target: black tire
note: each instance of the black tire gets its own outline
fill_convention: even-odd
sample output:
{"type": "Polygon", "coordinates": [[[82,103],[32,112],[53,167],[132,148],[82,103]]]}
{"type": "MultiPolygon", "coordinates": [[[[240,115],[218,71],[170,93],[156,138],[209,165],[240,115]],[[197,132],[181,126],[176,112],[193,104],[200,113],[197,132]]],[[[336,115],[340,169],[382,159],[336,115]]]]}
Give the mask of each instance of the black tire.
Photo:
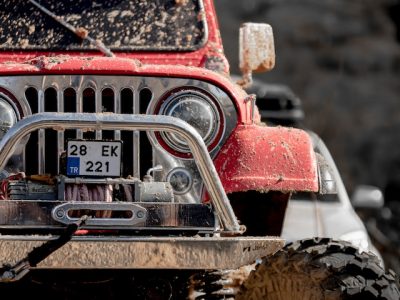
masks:
{"type": "Polygon", "coordinates": [[[263,260],[251,274],[242,286],[236,298],[237,300],[276,299],[327,299],[331,300],[342,299],[377,299],[396,300],[400,299],[399,284],[397,276],[392,272],[385,273],[376,256],[370,253],[359,253],[357,249],[347,242],[321,238],[315,238],[296,242],[288,245],[274,255],[263,260]]]}

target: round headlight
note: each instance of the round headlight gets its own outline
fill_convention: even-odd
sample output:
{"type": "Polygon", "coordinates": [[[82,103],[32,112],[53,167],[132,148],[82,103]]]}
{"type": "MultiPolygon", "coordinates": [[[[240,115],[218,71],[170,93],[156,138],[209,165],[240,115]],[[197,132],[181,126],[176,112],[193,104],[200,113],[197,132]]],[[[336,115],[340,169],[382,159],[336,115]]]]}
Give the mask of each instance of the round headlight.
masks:
{"type": "Polygon", "coordinates": [[[0,138],[1,140],[6,133],[17,121],[17,116],[15,111],[12,105],[5,99],[0,95],[0,138]]]}
{"type": "MultiPolygon", "coordinates": [[[[175,117],[181,119],[194,127],[203,139],[207,146],[213,142],[220,128],[220,119],[217,107],[209,97],[199,92],[190,90],[191,91],[184,91],[174,94],[164,102],[160,109],[160,114],[175,117]]],[[[169,133],[161,133],[166,143],[173,149],[182,152],[188,152],[189,150],[187,143],[179,134],[169,133]]]]}

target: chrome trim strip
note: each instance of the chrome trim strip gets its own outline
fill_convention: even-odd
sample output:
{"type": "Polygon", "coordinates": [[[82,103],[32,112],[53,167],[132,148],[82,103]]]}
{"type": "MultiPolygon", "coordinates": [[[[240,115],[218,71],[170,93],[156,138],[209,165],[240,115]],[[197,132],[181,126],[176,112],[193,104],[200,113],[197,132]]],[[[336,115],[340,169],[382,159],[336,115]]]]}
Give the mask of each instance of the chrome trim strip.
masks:
{"type": "MultiPolygon", "coordinates": [[[[39,129],[38,134],[38,173],[41,174],[45,174],[45,130],[43,129],[39,129]]],[[[39,88],[38,93],[38,112],[40,113],[44,112],[44,90],[39,88]]]]}
{"type": "MultiPolygon", "coordinates": [[[[121,112],[121,91],[119,90],[115,91],[114,92],[114,113],[120,114],[121,112]]],[[[120,130],[116,130],[114,133],[114,139],[117,140],[121,140],[121,132],[120,130]]]]}
{"type": "Polygon", "coordinates": [[[230,231],[236,233],[241,233],[240,227],[223,187],[207,148],[198,132],[191,126],[187,123],[177,118],[165,116],[143,115],[105,114],[81,113],[41,113],[27,117],[16,124],[9,130],[0,142],[0,170],[4,169],[8,160],[14,152],[16,147],[23,137],[35,130],[50,128],[56,128],[60,130],[79,128],[77,129],[106,130],[113,130],[166,131],[181,135],[187,142],[208,192],[213,200],[213,205],[225,231],[230,231]]]}
{"type": "MultiPolygon", "coordinates": [[[[96,89],[95,92],[95,112],[97,113],[101,113],[102,111],[102,90],[98,89],[96,89]]],[[[95,135],[96,140],[101,140],[102,138],[102,131],[100,130],[96,130],[95,135]]]]}
{"type": "MultiPolygon", "coordinates": [[[[64,150],[64,131],[57,131],[57,147],[58,151],[57,168],[57,172],[60,173],[60,157],[64,150]]],[[[64,112],[64,91],[57,89],[57,111],[61,113],[64,112]]]]}
{"type": "MultiPolygon", "coordinates": [[[[258,259],[274,253],[283,247],[284,240],[276,237],[168,237],[95,237],[76,237],[38,264],[37,268],[88,269],[100,268],[117,269],[222,269],[234,269],[253,263],[258,259]]],[[[13,264],[22,259],[34,248],[39,246],[48,240],[57,238],[54,236],[46,237],[0,236],[0,264],[13,264]]]]}
{"type": "MultiPolygon", "coordinates": [[[[140,178],[140,170],[141,166],[140,161],[140,132],[136,131],[133,131],[133,170],[133,177],[140,178]]],[[[140,99],[139,92],[137,89],[133,90],[133,113],[135,114],[139,114],[140,112],[140,99]]]]}
{"type": "MultiPolygon", "coordinates": [[[[83,93],[84,89],[82,89],[82,84],[80,84],[80,85],[76,92],[76,112],[78,113],[82,113],[83,109],[83,93]]],[[[82,139],[83,137],[83,131],[80,129],[78,129],[76,133],[76,138],[78,139],[82,139]]]]}

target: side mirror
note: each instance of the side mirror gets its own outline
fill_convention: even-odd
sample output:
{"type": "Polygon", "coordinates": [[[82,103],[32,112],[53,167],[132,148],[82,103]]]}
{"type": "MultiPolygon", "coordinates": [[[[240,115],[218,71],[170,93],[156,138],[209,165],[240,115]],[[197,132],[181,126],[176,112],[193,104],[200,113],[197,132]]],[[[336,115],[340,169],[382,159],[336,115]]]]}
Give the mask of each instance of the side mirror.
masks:
{"type": "Polygon", "coordinates": [[[374,186],[366,185],[357,186],[352,196],[351,201],[354,207],[360,209],[378,209],[384,206],[384,197],[382,191],[378,188],[374,186]]]}
{"type": "Polygon", "coordinates": [[[240,29],[239,40],[239,51],[240,69],[243,75],[243,80],[238,83],[245,87],[251,86],[252,81],[252,72],[266,72],[272,70],[275,64],[275,51],[272,27],[268,24],[256,23],[243,23],[240,29]]]}

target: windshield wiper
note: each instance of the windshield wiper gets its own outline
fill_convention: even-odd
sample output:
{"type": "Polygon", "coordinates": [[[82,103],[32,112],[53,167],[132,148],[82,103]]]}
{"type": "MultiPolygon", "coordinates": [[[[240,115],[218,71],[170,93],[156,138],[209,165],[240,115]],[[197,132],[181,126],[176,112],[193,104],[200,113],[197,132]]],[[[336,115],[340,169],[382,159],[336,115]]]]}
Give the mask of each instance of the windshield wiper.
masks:
{"type": "Polygon", "coordinates": [[[34,0],[30,0],[28,1],[32,4],[42,12],[47,15],[54,19],[57,22],[72,32],[77,36],[82,39],[89,41],[90,44],[94,46],[100,51],[109,57],[115,57],[115,56],[110,49],[106,47],[102,41],[93,39],[93,38],[89,36],[88,32],[89,31],[82,27],[76,27],[67,22],[34,0]]]}

